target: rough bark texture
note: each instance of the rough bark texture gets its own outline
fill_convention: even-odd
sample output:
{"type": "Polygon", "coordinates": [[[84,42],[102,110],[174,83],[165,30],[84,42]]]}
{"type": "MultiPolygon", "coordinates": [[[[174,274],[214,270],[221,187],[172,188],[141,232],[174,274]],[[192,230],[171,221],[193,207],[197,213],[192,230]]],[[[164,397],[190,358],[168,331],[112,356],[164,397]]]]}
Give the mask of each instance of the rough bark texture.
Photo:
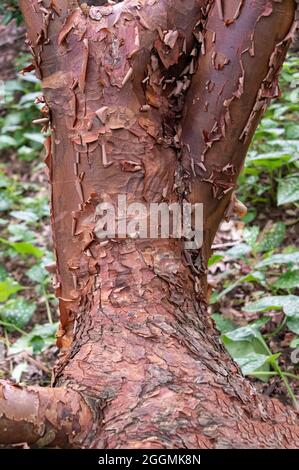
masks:
{"type": "Polygon", "coordinates": [[[52,133],[46,144],[49,173],[52,191],[52,218],[57,260],[57,294],[60,300],[61,326],[58,337],[61,354],[53,375],[53,389],[18,390],[3,384],[0,402],[0,423],[8,427],[4,437],[0,432],[0,441],[13,442],[20,440],[52,446],[63,445],[100,448],[208,448],[299,447],[299,424],[297,413],[278,402],[259,397],[221,347],[212,321],[206,313],[206,268],[213,238],[223,216],[229,215],[235,203],[233,192],[253,132],[270,99],[278,94],[277,76],[296,27],[296,3],[292,0],[227,0],[219,1],[189,0],[130,0],[98,9],[63,0],[41,2],[21,0],[20,4],[26,21],[37,72],[42,80],[52,133]],[[129,202],[205,202],[204,249],[186,254],[182,240],[113,239],[103,243],[96,235],[96,205],[102,201],[116,203],[118,194],[126,194],[129,202]],[[42,418],[46,400],[51,400],[51,416],[44,421],[50,421],[50,433],[43,429],[42,418]],[[13,408],[21,392],[24,406],[14,417],[13,408]]]}

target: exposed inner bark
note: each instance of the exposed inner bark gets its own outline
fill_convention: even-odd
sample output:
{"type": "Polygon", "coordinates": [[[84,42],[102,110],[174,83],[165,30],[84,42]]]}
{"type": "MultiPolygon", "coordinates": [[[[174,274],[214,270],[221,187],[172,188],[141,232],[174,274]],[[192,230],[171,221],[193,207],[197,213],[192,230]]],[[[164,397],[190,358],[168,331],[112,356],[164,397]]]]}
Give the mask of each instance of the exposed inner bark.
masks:
{"type": "Polygon", "coordinates": [[[57,294],[60,300],[61,326],[58,336],[61,354],[53,376],[54,389],[23,391],[25,406],[20,418],[13,416],[14,390],[9,395],[9,413],[6,391],[0,401],[0,423],[8,426],[4,442],[28,441],[51,446],[63,444],[101,448],[126,448],[299,447],[298,415],[275,400],[267,400],[257,395],[222,349],[213,325],[206,312],[206,269],[212,241],[221,220],[234,206],[233,192],[252,134],[270,98],[278,95],[277,75],[296,27],[294,0],[219,1],[189,0],[129,0],[113,6],[79,8],[76,2],[61,0],[37,2],[21,0],[21,4],[38,73],[42,80],[52,133],[46,144],[52,195],[52,218],[57,260],[57,294]],[[205,221],[203,250],[185,253],[183,240],[163,240],[113,239],[103,243],[96,235],[96,207],[102,200],[116,205],[118,194],[125,194],[130,202],[204,202],[205,221]],[[39,429],[45,398],[66,408],[66,414],[51,416],[51,433],[39,429]],[[65,425],[62,417],[72,415],[74,407],[81,410],[76,424],[72,417],[65,425]],[[37,399],[36,421],[32,420],[32,402],[37,399]],[[19,430],[13,433],[14,421],[19,430]]]}

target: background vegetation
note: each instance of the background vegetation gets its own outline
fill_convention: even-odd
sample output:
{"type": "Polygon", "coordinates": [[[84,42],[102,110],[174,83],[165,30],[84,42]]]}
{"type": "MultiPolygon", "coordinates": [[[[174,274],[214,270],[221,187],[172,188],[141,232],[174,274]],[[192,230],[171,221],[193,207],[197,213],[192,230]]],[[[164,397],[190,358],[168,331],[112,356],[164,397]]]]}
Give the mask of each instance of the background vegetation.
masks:
{"type": "MultiPolygon", "coordinates": [[[[244,171],[239,182],[238,196],[248,207],[248,214],[242,221],[234,220],[223,224],[215,242],[215,252],[209,263],[211,294],[211,313],[221,335],[221,341],[246,375],[250,376],[264,393],[277,396],[285,401],[292,400],[295,406],[299,397],[299,384],[298,367],[292,354],[299,346],[299,259],[298,236],[299,208],[299,59],[294,52],[289,54],[281,76],[282,97],[274,102],[263,119],[250,150],[244,171]]],[[[32,121],[40,117],[40,110],[44,106],[39,81],[30,73],[4,82],[5,101],[0,106],[0,300],[0,376],[24,383],[47,383],[50,379],[50,369],[57,353],[55,342],[58,314],[51,279],[46,267],[53,262],[50,227],[47,179],[43,159],[43,135],[32,121]]],[[[17,2],[9,2],[9,7],[2,2],[0,10],[6,23],[17,14],[17,2]]],[[[29,56],[23,54],[18,57],[16,67],[20,70],[29,62],[29,56]]]]}

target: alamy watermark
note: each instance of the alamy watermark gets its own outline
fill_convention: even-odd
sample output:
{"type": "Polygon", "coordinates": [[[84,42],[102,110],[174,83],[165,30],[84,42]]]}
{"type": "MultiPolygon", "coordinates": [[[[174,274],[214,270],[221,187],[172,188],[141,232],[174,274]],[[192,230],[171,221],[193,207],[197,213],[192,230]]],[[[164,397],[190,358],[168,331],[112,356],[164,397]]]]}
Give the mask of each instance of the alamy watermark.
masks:
{"type": "Polygon", "coordinates": [[[128,203],[126,195],[118,195],[116,205],[109,202],[102,202],[97,205],[95,213],[95,226],[94,233],[99,240],[135,238],[144,239],[167,239],[171,238],[184,240],[186,250],[193,250],[198,249],[202,246],[203,240],[203,203],[192,204],[187,202],[181,203],[176,202],[171,204],[163,203],[151,203],[147,204],[139,203],[128,203]]]}

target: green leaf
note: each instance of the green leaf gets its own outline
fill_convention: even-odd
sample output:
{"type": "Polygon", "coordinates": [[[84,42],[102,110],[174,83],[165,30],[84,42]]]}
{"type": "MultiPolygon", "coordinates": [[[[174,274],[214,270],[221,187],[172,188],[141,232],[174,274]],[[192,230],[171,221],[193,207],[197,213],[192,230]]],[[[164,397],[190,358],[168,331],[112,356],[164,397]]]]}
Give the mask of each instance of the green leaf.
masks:
{"type": "Polygon", "coordinates": [[[29,147],[25,145],[22,145],[22,146],[18,148],[18,154],[20,158],[21,159],[27,161],[32,161],[35,157],[36,153],[36,149],[29,147]]]}
{"type": "Polygon", "coordinates": [[[35,239],[35,234],[33,231],[29,230],[27,226],[24,224],[16,223],[14,224],[10,223],[7,228],[9,233],[11,236],[9,237],[9,241],[16,242],[23,241],[32,243],[35,239]]]}
{"type": "Polygon", "coordinates": [[[10,183],[10,181],[6,176],[1,173],[0,174],[0,188],[5,188],[9,187],[10,183]]]}
{"type": "Polygon", "coordinates": [[[299,201],[299,176],[293,176],[291,177],[287,177],[279,181],[278,187],[277,200],[278,206],[282,206],[281,205],[293,203],[299,201]]]}
{"type": "Polygon", "coordinates": [[[36,265],[34,266],[26,272],[26,275],[33,281],[39,283],[44,283],[48,277],[48,273],[45,268],[41,265],[36,265]]]}
{"type": "Polygon", "coordinates": [[[0,212],[4,212],[8,210],[12,207],[13,201],[12,197],[7,193],[6,192],[2,192],[0,200],[0,212]]]}
{"type": "Polygon", "coordinates": [[[250,157],[250,163],[255,165],[258,166],[266,167],[268,170],[271,169],[273,170],[280,167],[284,164],[289,162],[292,158],[292,154],[287,152],[283,152],[279,151],[280,152],[275,152],[260,154],[254,157],[250,157]]]}
{"type": "Polygon", "coordinates": [[[29,140],[39,144],[42,145],[44,144],[45,138],[42,134],[38,133],[24,133],[24,137],[29,140]]]}
{"type": "Polygon", "coordinates": [[[0,265],[0,280],[1,282],[6,280],[7,277],[9,277],[7,272],[4,266],[2,265],[0,265]]]}
{"type": "Polygon", "coordinates": [[[211,267],[221,261],[224,257],[224,255],[220,254],[214,253],[209,260],[208,265],[208,267],[211,267]]]}
{"type": "MultiPolygon", "coordinates": [[[[253,350],[252,352],[249,344],[246,350],[243,346],[242,352],[243,356],[239,356],[234,358],[234,359],[238,364],[241,368],[243,374],[245,375],[252,374],[257,371],[264,370],[263,367],[268,361],[269,356],[261,354],[255,353],[253,350]]],[[[267,366],[266,370],[270,369],[267,366]]]]}
{"type": "MultiPolygon", "coordinates": [[[[39,97],[41,93],[39,92],[31,92],[33,93],[28,93],[22,96],[19,102],[20,107],[21,106],[28,103],[31,105],[33,104],[35,100],[39,97]]],[[[25,133],[25,137],[27,137],[25,133]]],[[[31,135],[30,133],[29,135],[31,135]]],[[[39,133],[38,135],[40,135],[39,133]]]]}
{"type": "Polygon", "coordinates": [[[258,327],[254,324],[243,327],[241,327],[227,333],[226,334],[225,336],[232,341],[238,342],[241,341],[250,341],[254,339],[260,340],[262,344],[263,342],[262,336],[258,329],[258,327]]]}
{"type": "Polygon", "coordinates": [[[225,316],[221,314],[216,313],[212,315],[213,320],[215,321],[216,327],[219,332],[223,334],[231,331],[235,329],[236,329],[236,325],[230,320],[231,319],[225,318],[225,316]]]}
{"type": "Polygon", "coordinates": [[[294,295],[288,295],[286,296],[268,296],[261,299],[257,301],[251,303],[245,306],[243,310],[248,313],[257,312],[263,312],[271,310],[283,310],[286,316],[291,317],[299,317],[299,297],[294,295]]]}
{"type": "Polygon", "coordinates": [[[228,338],[224,335],[222,336],[222,340],[226,348],[231,356],[234,360],[240,367],[244,375],[251,374],[258,371],[262,371],[266,372],[270,370],[269,360],[270,356],[268,351],[262,349],[258,340],[244,341],[233,341],[228,338]]]}
{"type": "Polygon", "coordinates": [[[257,264],[256,267],[258,269],[264,268],[272,265],[293,264],[299,264],[299,251],[294,251],[296,252],[290,253],[278,254],[270,256],[266,258],[257,264]]]}
{"type": "MultiPolygon", "coordinates": [[[[39,79],[35,76],[33,72],[29,73],[25,74],[27,75],[22,75],[20,78],[20,80],[36,84],[40,85],[41,84],[40,79],[39,79]]],[[[40,92],[39,93],[38,91],[37,96],[40,96],[40,92]]]]}
{"type": "Polygon", "coordinates": [[[3,149],[11,147],[17,147],[17,141],[12,137],[8,135],[0,135],[0,149],[3,149]]]}
{"type": "Polygon", "coordinates": [[[213,304],[214,303],[218,301],[238,286],[243,283],[250,282],[257,282],[263,285],[265,281],[265,277],[263,273],[256,271],[258,272],[253,272],[236,280],[235,282],[231,284],[222,291],[212,300],[214,300],[213,304]]]}
{"type": "Polygon", "coordinates": [[[39,353],[54,345],[56,341],[56,335],[58,324],[51,324],[47,323],[42,325],[37,325],[33,328],[29,334],[21,336],[16,342],[9,347],[8,353],[9,357],[11,355],[18,354],[25,351],[31,354],[39,353]]]}
{"type": "Polygon", "coordinates": [[[293,271],[288,271],[284,273],[273,283],[273,287],[276,289],[280,289],[287,290],[295,288],[299,286],[299,270],[295,270],[293,271]]]}
{"type": "Polygon", "coordinates": [[[285,238],[286,232],[286,228],[284,223],[278,222],[271,227],[267,229],[263,232],[262,240],[257,243],[255,247],[256,251],[260,252],[264,252],[271,251],[280,246],[285,238]]]}
{"type": "Polygon", "coordinates": [[[26,211],[12,211],[11,214],[14,217],[18,219],[26,222],[33,223],[37,222],[39,220],[38,216],[32,211],[28,210],[26,211]]]}
{"type": "MultiPolygon", "coordinates": [[[[264,319],[260,322],[257,322],[246,327],[242,327],[226,333],[221,336],[222,341],[231,356],[239,365],[244,375],[252,374],[255,372],[266,372],[270,370],[270,364],[278,357],[271,354],[262,336],[258,329],[269,320],[264,319]]],[[[266,376],[260,380],[268,381],[266,376]]]]}
{"type": "Polygon", "coordinates": [[[251,248],[248,244],[242,243],[239,244],[233,247],[225,252],[225,256],[226,256],[232,259],[238,259],[247,256],[250,252],[251,254],[251,248]]]}
{"type": "Polygon", "coordinates": [[[22,328],[28,324],[32,317],[36,309],[36,303],[31,303],[20,296],[19,298],[12,299],[7,302],[2,306],[0,308],[0,317],[2,320],[15,326],[18,328],[22,328]]]}
{"type": "Polygon", "coordinates": [[[9,277],[2,281],[0,283],[0,302],[6,302],[10,296],[22,290],[24,287],[17,282],[13,279],[9,277]]]}
{"type": "Polygon", "coordinates": [[[43,251],[32,244],[27,242],[11,242],[2,238],[0,238],[0,242],[10,246],[12,248],[18,253],[24,255],[31,255],[37,258],[41,258],[44,254],[43,251]]]}
{"type": "Polygon", "coordinates": [[[244,230],[243,234],[243,238],[246,243],[252,247],[254,247],[256,242],[259,235],[260,230],[258,226],[254,226],[250,227],[246,227],[244,230]]]}
{"type": "Polygon", "coordinates": [[[256,218],[257,214],[257,212],[255,208],[251,208],[247,211],[249,212],[243,217],[242,216],[242,221],[246,224],[248,224],[252,222],[256,218]]]}
{"type": "Polygon", "coordinates": [[[287,326],[289,329],[291,331],[296,334],[299,334],[299,315],[298,317],[296,316],[297,317],[292,317],[288,318],[287,322],[287,326]]]}
{"type": "Polygon", "coordinates": [[[291,348],[295,349],[299,348],[299,338],[297,338],[299,337],[295,338],[291,341],[290,346],[291,348]]]}
{"type": "Polygon", "coordinates": [[[240,365],[243,375],[252,375],[256,372],[261,371],[267,371],[270,369],[269,364],[274,359],[274,355],[266,355],[255,353],[254,351],[250,352],[250,347],[245,355],[243,349],[243,356],[235,358],[235,361],[240,365]]]}

